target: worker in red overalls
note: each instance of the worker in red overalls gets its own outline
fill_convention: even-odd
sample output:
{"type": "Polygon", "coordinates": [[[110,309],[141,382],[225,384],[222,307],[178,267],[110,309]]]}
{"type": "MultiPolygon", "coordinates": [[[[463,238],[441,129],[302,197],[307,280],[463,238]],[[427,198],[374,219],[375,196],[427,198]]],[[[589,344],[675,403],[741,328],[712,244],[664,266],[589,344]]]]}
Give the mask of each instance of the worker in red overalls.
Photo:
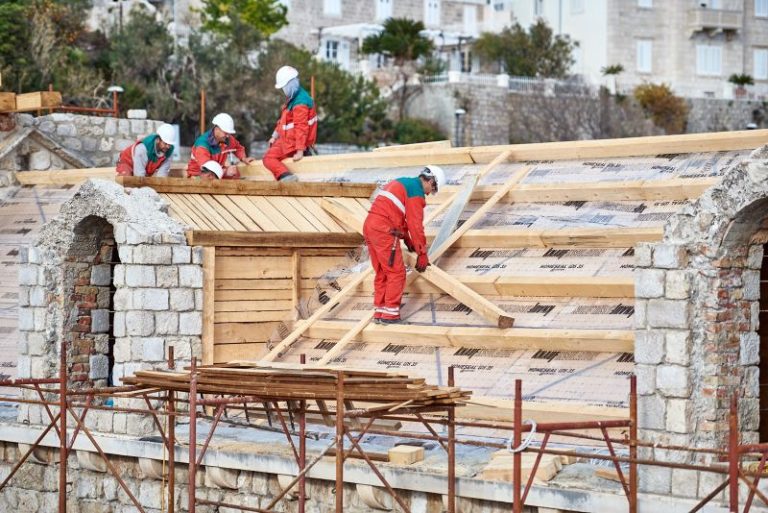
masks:
{"type": "Polygon", "coordinates": [[[430,165],[423,169],[418,177],[402,177],[387,183],[376,195],[364,224],[363,232],[370,256],[372,266],[375,272],[374,289],[374,322],[382,324],[400,323],[400,308],[406,280],[406,272],[400,246],[400,239],[403,239],[407,249],[417,254],[416,270],[423,273],[430,264],[427,253],[427,247],[423,224],[423,212],[426,204],[424,196],[437,193],[439,188],[445,184],[445,175],[441,167],[430,165]]]}
{"type": "Polygon", "coordinates": [[[307,91],[300,86],[297,70],[290,66],[283,66],[277,71],[275,87],[283,90],[287,102],[283,105],[280,118],[269,141],[269,147],[262,160],[265,167],[272,173],[276,180],[283,181],[298,181],[297,177],[290,172],[282,160],[291,157],[295,163],[302,159],[306,150],[315,144],[317,136],[317,116],[313,100],[307,91]]]}
{"type": "Polygon", "coordinates": [[[186,175],[191,178],[201,176],[201,165],[212,160],[217,162],[224,170],[223,179],[239,179],[240,175],[237,165],[240,161],[250,165],[255,159],[251,157],[247,157],[245,149],[234,136],[235,132],[234,121],[230,115],[225,113],[219,113],[212,120],[212,128],[199,136],[194,143],[186,175]]]}
{"type": "Polygon", "coordinates": [[[171,124],[163,124],[158,127],[157,132],[137,141],[126,148],[120,153],[116,167],[117,176],[134,176],[145,177],[150,176],[167,177],[170,171],[171,161],[174,149],[175,131],[171,124]]]}

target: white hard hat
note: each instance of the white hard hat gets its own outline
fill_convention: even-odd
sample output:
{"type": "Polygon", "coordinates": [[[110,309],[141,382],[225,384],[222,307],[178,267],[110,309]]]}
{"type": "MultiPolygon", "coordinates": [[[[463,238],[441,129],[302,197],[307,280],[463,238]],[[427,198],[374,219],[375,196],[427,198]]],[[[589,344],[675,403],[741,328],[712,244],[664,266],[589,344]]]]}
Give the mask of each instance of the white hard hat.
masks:
{"type": "Polygon", "coordinates": [[[285,65],[281,67],[276,73],[275,84],[275,88],[278,89],[285,87],[288,82],[295,78],[299,76],[298,70],[290,66],[285,65]]]}
{"type": "Polygon", "coordinates": [[[212,125],[218,127],[223,131],[228,134],[235,134],[234,120],[229,114],[225,113],[218,113],[212,120],[212,125]]]}
{"type": "Polygon", "coordinates": [[[210,171],[216,175],[218,179],[222,179],[224,171],[221,165],[215,161],[211,160],[204,163],[201,167],[204,170],[210,171]]]}
{"type": "Polygon", "coordinates": [[[434,165],[427,165],[424,169],[419,175],[428,179],[432,179],[435,181],[436,185],[434,192],[435,194],[442,187],[446,184],[446,179],[445,174],[441,167],[434,165]]]}
{"type": "Polygon", "coordinates": [[[167,144],[174,144],[175,140],[175,130],[173,126],[169,124],[165,123],[158,127],[156,132],[159,137],[161,141],[167,144]]]}

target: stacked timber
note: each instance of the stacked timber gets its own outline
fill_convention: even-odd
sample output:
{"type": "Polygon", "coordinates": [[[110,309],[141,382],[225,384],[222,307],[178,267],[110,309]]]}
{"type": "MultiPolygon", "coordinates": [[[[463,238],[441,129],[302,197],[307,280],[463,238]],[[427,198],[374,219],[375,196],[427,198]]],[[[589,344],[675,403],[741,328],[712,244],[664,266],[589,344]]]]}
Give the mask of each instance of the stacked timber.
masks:
{"type": "MultiPolygon", "coordinates": [[[[339,375],[343,374],[343,399],[351,401],[364,401],[368,403],[382,403],[409,409],[436,406],[462,406],[470,399],[471,392],[455,387],[443,387],[427,384],[423,378],[411,378],[404,374],[376,371],[288,365],[284,364],[240,364],[235,363],[224,366],[204,366],[196,368],[198,393],[207,394],[226,394],[256,396],[265,400],[336,400],[339,386],[339,375]]],[[[186,392],[190,390],[191,372],[162,371],[138,371],[134,376],[123,378],[124,383],[150,388],[186,392]]]]}

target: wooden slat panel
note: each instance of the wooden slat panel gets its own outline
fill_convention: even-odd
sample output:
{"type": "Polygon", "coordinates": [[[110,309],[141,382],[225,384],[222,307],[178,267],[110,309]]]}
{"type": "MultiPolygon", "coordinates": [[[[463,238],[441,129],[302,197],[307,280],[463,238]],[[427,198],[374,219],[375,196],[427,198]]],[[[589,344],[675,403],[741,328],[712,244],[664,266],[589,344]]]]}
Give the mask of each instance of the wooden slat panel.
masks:
{"type": "Polygon", "coordinates": [[[186,225],[195,229],[200,229],[198,222],[183,209],[178,206],[174,201],[167,196],[163,195],[164,199],[169,203],[170,209],[170,216],[176,218],[186,225]]]}
{"type": "Polygon", "coordinates": [[[288,310],[292,308],[292,304],[290,300],[264,300],[246,301],[242,300],[238,301],[221,301],[217,300],[215,303],[215,312],[240,312],[263,311],[288,310]]]}
{"type": "Polygon", "coordinates": [[[222,206],[224,208],[230,212],[239,222],[245,226],[248,231],[255,231],[257,232],[262,231],[261,226],[255,221],[237,204],[229,196],[219,195],[214,197],[222,206]]]}
{"type": "Polygon", "coordinates": [[[290,290],[291,278],[275,279],[243,279],[239,278],[233,279],[225,279],[217,278],[215,285],[216,290],[283,290],[290,290]]]}
{"type": "Polygon", "coordinates": [[[279,321],[288,320],[291,311],[285,310],[283,311],[246,312],[221,312],[215,314],[215,323],[239,323],[258,322],[279,321]]]}
{"type": "MultiPolygon", "coordinates": [[[[303,217],[313,225],[316,231],[321,232],[329,232],[331,231],[322,220],[319,219],[312,210],[307,208],[299,199],[309,200],[311,203],[311,198],[291,198],[290,201],[295,209],[303,215],[303,217]]],[[[317,209],[321,211],[323,209],[317,209]]]]}
{"type": "Polygon", "coordinates": [[[245,344],[234,344],[216,345],[214,348],[214,363],[226,363],[237,360],[256,360],[262,357],[267,351],[265,343],[247,343],[245,344]]]}
{"type": "Polygon", "coordinates": [[[255,289],[253,290],[216,290],[215,295],[216,302],[225,301],[247,301],[270,300],[290,300],[292,295],[291,290],[283,289],[284,290],[265,289],[255,289]]]}
{"type": "Polygon", "coordinates": [[[211,207],[215,209],[226,222],[236,230],[247,230],[246,226],[237,219],[229,210],[225,205],[220,202],[218,197],[204,194],[199,196],[204,199],[211,207]]]}
{"type": "Polygon", "coordinates": [[[297,209],[295,204],[287,198],[281,197],[265,197],[264,199],[283,214],[290,222],[293,225],[302,232],[316,232],[319,230],[310,221],[306,219],[304,215],[297,209]]]}
{"type": "Polygon", "coordinates": [[[216,279],[245,279],[274,278],[290,278],[290,259],[277,257],[219,257],[217,260],[216,271],[216,279]]]}
{"type": "Polygon", "coordinates": [[[252,221],[259,225],[262,231],[279,231],[279,227],[263,212],[258,207],[258,206],[247,197],[241,196],[231,196],[230,199],[243,210],[242,211],[248,215],[252,221]]]}
{"type": "Polygon", "coordinates": [[[177,195],[162,195],[171,205],[176,210],[182,212],[192,222],[191,226],[205,230],[215,229],[216,228],[195,210],[190,207],[177,195]]]}
{"type": "Polygon", "coordinates": [[[323,210],[321,206],[321,198],[295,198],[299,201],[309,210],[332,232],[346,232],[347,230],[323,210]]]}
{"type": "Polygon", "coordinates": [[[194,205],[199,211],[205,215],[220,229],[230,231],[238,229],[231,225],[218,209],[210,205],[202,195],[183,195],[188,203],[194,205]]]}
{"type": "Polygon", "coordinates": [[[274,331],[280,324],[280,322],[258,322],[256,323],[217,323],[214,327],[215,339],[217,345],[232,343],[261,342],[267,341],[274,331]]]}
{"type": "Polygon", "coordinates": [[[176,201],[186,206],[190,212],[194,212],[200,221],[205,223],[210,229],[219,230],[225,229],[226,224],[214,214],[213,217],[204,204],[193,200],[194,196],[179,195],[175,196],[176,201]]]}
{"type": "Polygon", "coordinates": [[[279,231],[295,232],[300,230],[292,224],[284,215],[263,197],[248,197],[248,199],[254,203],[263,213],[277,225],[279,231]]]}
{"type": "Polygon", "coordinates": [[[341,258],[333,256],[326,257],[316,256],[302,256],[301,263],[301,274],[302,278],[319,278],[331,269],[344,262],[341,258]]]}

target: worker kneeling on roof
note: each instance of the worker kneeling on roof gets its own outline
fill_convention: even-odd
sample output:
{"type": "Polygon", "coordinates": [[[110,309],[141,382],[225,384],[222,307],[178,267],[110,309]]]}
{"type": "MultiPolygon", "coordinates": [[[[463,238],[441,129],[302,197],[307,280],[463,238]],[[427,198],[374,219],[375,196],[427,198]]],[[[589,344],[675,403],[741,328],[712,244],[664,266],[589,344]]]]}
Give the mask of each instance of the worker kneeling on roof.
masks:
{"type": "Polygon", "coordinates": [[[148,176],[167,177],[170,171],[171,159],[174,150],[175,130],[170,124],[163,124],[158,127],[157,132],[137,141],[126,148],[120,153],[116,167],[117,176],[136,176],[143,177],[148,176]]]}
{"type": "Polygon", "coordinates": [[[406,281],[406,272],[400,246],[400,239],[403,239],[407,249],[418,254],[415,268],[419,272],[424,272],[429,265],[423,222],[426,195],[438,193],[438,188],[445,184],[445,174],[440,167],[430,165],[423,169],[418,177],[402,177],[387,183],[376,195],[364,224],[363,232],[370,256],[372,266],[375,272],[374,289],[374,322],[388,324],[400,322],[400,305],[406,281]]]}
{"type": "Polygon", "coordinates": [[[224,170],[220,164],[216,161],[210,160],[202,165],[200,171],[200,175],[201,179],[208,180],[213,180],[222,179],[224,175],[224,170]]]}
{"type": "Polygon", "coordinates": [[[297,177],[289,171],[286,165],[281,161],[291,156],[295,162],[302,159],[306,150],[315,144],[317,136],[317,116],[313,100],[307,91],[300,86],[297,70],[290,66],[283,66],[277,71],[275,88],[283,90],[287,100],[282,107],[281,115],[269,141],[269,147],[262,160],[265,167],[272,173],[276,180],[283,181],[297,181],[297,177]]]}
{"type": "Polygon", "coordinates": [[[201,165],[212,160],[218,163],[224,170],[223,179],[240,179],[240,174],[236,164],[242,162],[249,164],[256,160],[251,157],[247,157],[245,149],[234,136],[236,132],[233,119],[229,114],[221,113],[215,116],[212,121],[212,128],[199,136],[196,140],[192,148],[191,158],[188,165],[187,172],[188,177],[196,177],[201,175],[201,165]]]}

